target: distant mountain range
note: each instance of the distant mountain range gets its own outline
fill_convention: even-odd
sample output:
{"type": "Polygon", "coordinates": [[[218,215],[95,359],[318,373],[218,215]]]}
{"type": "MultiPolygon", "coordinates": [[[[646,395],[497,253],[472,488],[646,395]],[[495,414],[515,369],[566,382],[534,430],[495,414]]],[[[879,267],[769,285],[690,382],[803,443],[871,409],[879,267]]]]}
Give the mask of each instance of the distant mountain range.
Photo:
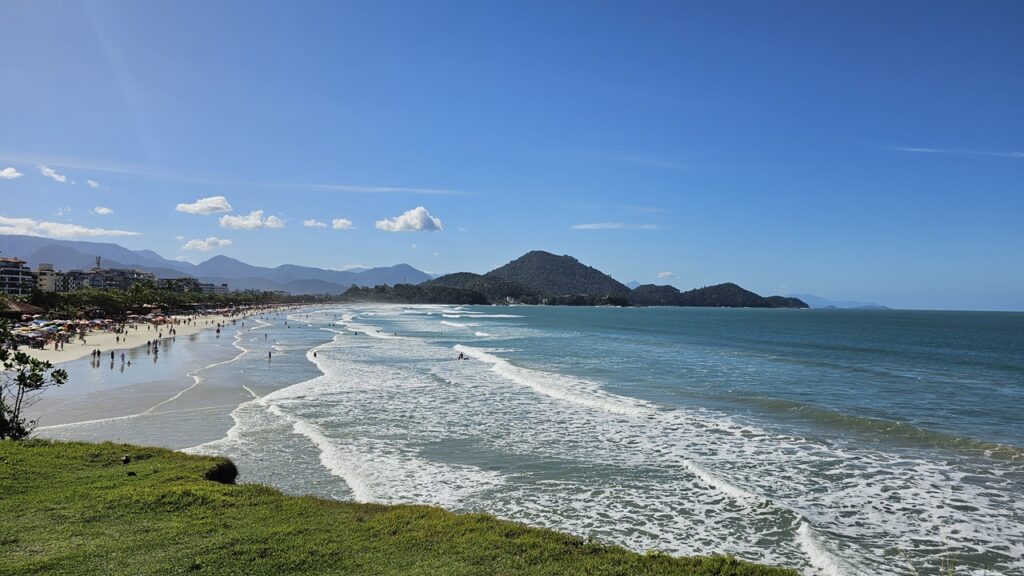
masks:
{"type": "Polygon", "coordinates": [[[834,301],[822,297],[809,294],[790,294],[786,296],[797,298],[805,302],[813,308],[818,309],[826,309],[830,308],[843,309],[879,309],[883,310],[890,309],[886,306],[872,302],[856,301],[834,301]]]}
{"type": "MultiPolygon", "coordinates": [[[[414,295],[417,300],[425,302],[457,296],[460,301],[474,301],[474,295],[451,293],[455,290],[481,295],[490,303],[500,303],[512,300],[524,303],[570,304],[587,305],[604,304],[650,306],[752,307],[759,308],[808,308],[807,304],[799,299],[779,296],[764,297],[744,289],[733,283],[728,283],[681,292],[673,286],[639,285],[632,289],[593,267],[587,266],[570,256],[558,256],[544,251],[532,251],[505,265],[482,275],[464,272],[442,276],[421,285],[421,294],[414,295]]],[[[352,295],[372,299],[372,294],[354,291],[352,295]]],[[[380,294],[383,299],[392,295],[380,294]]]]}
{"type": "MultiPolygon", "coordinates": [[[[688,306],[779,308],[805,308],[809,305],[802,298],[777,296],[763,297],[731,282],[682,292],[671,286],[623,284],[610,276],[567,255],[560,256],[542,251],[532,251],[485,274],[461,272],[435,278],[406,264],[354,270],[335,270],[286,264],[275,267],[256,266],[225,256],[215,256],[198,264],[164,258],[152,250],[131,250],[112,243],[61,240],[19,235],[0,235],[0,254],[22,258],[33,269],[41,263],[53,264],[58,270],[88,269],[94,266],[96,257],[101,257],[103,268],[133,268],[152,273],[159,278],[194,277],[203,282],[226,283],[234,289],[280,290],[296,294],[345,294],[348,299],[403,302],[469,303],[502,303],[509,302],[585,305],[688,306]]],[[[812,302],[827,301],[811,296],[812,302]]]]}
{"type": "Polygon", "coordinates": [[[406,264],[387,267],[347,270],[333,270],[287,264],[271,268],[256,266],[225,256],[216,256],[199,264],[166,259],[151,250],[131,250],[116,244],[52,239],[18,235],[0,235],[0,255],[19,257],[34,268],[41,263],[53,264],[57,270],[88,269],[94,266],[96,256],[101,257],[103,268],[132,268],[152,273],[159,278],[194,277],[204,282],[227,283],[233,289],[281,290],[295,294],[340,294],[353,285],[363,286],[390,285],[403,283],[416,284],[429,280],[431,276],[406,264]]]}

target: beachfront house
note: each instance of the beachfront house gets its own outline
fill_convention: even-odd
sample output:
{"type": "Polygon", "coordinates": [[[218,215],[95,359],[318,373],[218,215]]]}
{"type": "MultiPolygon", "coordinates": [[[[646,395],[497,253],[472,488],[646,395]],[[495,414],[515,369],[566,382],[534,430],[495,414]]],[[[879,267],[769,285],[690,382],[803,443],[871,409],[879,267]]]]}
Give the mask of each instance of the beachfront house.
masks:
{"type": "Polygon", "coordinates": [[[0,258],[0,293],[11,295],[29,295],[36,284],[35,278],[31,270],[22,259],[12,257],[0,258]]]}

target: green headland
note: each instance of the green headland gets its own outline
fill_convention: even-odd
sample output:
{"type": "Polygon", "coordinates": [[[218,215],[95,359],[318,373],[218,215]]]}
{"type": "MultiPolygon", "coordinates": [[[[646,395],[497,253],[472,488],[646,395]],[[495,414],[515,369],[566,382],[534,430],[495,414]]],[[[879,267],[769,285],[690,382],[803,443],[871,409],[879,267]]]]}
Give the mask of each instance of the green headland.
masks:
{"type": "Polygon", "coordinates": [[[620,575],[719,575],[780,576],[797,574],[789,570],[752,564],[725,557],[673,557],[663,554],[641,554],[555,532],[500,520],[485,514],[458,514],[428,506],[364,504],[285,495],[267,486],[235,483],[236,466],[224,458],[197,456],[161,449],[112,444],[68,443],[35,440],[20,442],[0,440],[0,575],[166,575],[173,574],[258,575],[301,574],[444,575],[545,574],[620,575]]]}

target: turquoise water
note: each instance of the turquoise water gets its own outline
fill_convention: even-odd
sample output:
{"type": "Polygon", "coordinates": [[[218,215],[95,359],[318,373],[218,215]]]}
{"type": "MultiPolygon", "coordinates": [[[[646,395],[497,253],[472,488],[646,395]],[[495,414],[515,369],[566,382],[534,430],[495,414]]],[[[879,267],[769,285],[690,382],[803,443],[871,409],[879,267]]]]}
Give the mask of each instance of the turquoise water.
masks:
{"type": "MultiPolygon", "coordinates": [[[[197,451],[228,454],[239,463],[244,479],[272,483],[288,491],[375,502],[419,502],[475,511],[588,536],[641,551],[657,549],[675,554],[720,553],[796,567],[808,574],[887,574],[936,573],[941,560],[955,557],[961,573],[1024,575],[1024,314],[878,311],[356,306],[306,309],[228,334],[233,352],[213,346],[196,392],[208,395],[244,394],[244,403],[215,417],[189,416],[197,451]]],[[[182,412],[139,416],[117,425],[121,437],[180,427],[182,412]]],[[[71,429],[85,438],[109,436],[112,428],[105,424],[71,429]]],[[[188,406],[187,394],[162,409],[188,406]]]]}

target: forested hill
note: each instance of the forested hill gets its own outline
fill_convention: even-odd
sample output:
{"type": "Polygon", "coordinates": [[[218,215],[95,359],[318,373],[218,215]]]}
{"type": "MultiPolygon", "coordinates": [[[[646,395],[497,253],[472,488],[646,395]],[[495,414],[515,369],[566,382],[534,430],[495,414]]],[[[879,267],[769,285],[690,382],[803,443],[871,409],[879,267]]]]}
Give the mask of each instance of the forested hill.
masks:
{"type": "Polygon", "coordinates": [[[777,308],[808,308],[807,304],[796,298],[786,298],[779,296],[763,297],[732,283],[721,284],[682,292],[670,286],[643,285],[634,289],[630,299],[631,304],[641,306],[673,306],[718,307],[777,308]]]}
{"type": "Polygon", "coordinates": [[[559,256],[543,251],[532,251],[483,276],[517,283],[530,289],[543,296],[556,296],[583,295],[595,297],[608,297],[628,299],[631,290],[613,278],[594,268],[583,264],[571,256],[559,256]]]}
{"type": "Polygon", "coordinates": [[[415,286],[400,285],[392,287],[354,288],[345,294],[345,299],[351,301],[470,304],[475,303],[505,304],[606,305],[782,308],[807,308],[806,304],[798,299],[778,296],[764,297],[729,283],[682,292],[671,286],[643,285],[631,290],[608,275],[569,256],[558,256],[544,251],[534,251],[484,275],[465,272],[449,274],[415,286]]]}
{"type": "Polygon", "coordinates": [[[491,303],[504,303],[510,300],[523,303],[537,303],[538,296],[537,292],[517,282],[508,281],[495,277],[486,276],[467,272],[459,272],[439,277],[422,284],[423,287],[433,286],[473,291],[481,294],[491,303]]]}

